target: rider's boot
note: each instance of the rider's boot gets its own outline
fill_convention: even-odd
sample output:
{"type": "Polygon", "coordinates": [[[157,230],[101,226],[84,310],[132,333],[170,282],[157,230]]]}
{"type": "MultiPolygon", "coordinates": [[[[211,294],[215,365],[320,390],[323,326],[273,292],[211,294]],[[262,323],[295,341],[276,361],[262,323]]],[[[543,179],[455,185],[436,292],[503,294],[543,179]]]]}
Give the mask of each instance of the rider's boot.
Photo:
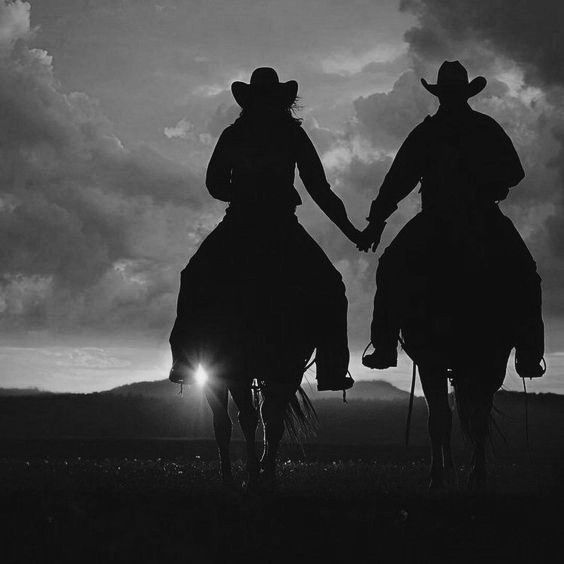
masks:
{"type": "Polygon", "coordinates": [[[347,332],[347,302],[344,296],[339,295],[333,305],[327,307],[328,311],[323,318],[326,324],[320,331],[321,337],[316,348],[316,375],[318,391],[345,391],[353,386],[354,381],[348,373],[348,368],[350,357],[347,332]]]}
{"type": "Polygon", "coordinates": [[[363,365],[373,369],[385,369],[397,366],[397,347],[399,339],[399,329],[393,321],[390,313],[388,300],[385,295],[385,279],[384,274],[385,270],[380,263],[377,273],[377,288],[374,300],[373,316],[371,326],[371,342],[375,352],[363,356],[362,361],[363,365]]]}
{"type": "Polygon", "coordinates": [[[316,355],[316,371],[317,387],[318,391],[338,391],[350,389],[353,385],[354,381],[348,373],[349,354],[348,348],[325,346],[317,346],[316,355]]]}
{"type": "Polygon", "coordinates": [[[362,364],[367,367],[373,369],[385,369],[397,366],[397,348],[385,347],[379,347],[372,353],[363,356],[362,360],[362,364]]]}

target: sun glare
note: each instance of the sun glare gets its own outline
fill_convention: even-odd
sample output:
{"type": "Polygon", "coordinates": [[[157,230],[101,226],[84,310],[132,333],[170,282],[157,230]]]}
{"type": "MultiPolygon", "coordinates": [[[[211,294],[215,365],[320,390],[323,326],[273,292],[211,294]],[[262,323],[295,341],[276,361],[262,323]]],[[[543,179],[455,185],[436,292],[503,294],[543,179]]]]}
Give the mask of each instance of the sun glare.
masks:
{"type": "Polygon", "coordinates": [[[201,364],[199,364],[195,373],[195,379],[196,383],[200,386],[204,386],[206,383],[208,379],[208,375],[206,371],[201,364]]]}

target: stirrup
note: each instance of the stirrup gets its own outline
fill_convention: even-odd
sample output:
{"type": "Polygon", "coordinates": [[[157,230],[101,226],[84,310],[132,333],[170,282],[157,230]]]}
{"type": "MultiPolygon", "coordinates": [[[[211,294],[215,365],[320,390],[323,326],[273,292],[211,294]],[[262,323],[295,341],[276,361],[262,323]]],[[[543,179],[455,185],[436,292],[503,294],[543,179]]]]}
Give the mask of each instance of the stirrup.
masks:
{"type": "Polygon", "coordinates": [[[188,364],[179,361],[175,361],[169,373],[169,380],[174,383],[179,384],[192,384],[194,379],[192,371],[188,364]]]}
{"type": "Polygon", "coordinates": [[[345,391],[351,388],[354,384],[354,379],[348,374],[338,383],[321,383],[320,384],[318,380],[317,389],[319,391],[345,391]]]}

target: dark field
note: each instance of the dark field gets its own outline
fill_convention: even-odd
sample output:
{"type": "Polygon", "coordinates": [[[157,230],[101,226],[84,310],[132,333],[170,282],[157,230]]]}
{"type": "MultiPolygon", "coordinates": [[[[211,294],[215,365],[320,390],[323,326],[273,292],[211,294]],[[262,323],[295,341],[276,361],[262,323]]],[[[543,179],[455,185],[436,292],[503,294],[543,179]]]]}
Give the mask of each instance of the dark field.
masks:
{"type": "MultiPolygon", "coordinates": [[[[406,450],[402,445],[374,446],[305,445],[304,450],[286,445],[281,456],[279,491],[259,494],[223,490],[217,479],[214,444],[210,441],[132,439],[4,440],[0,441],[1,526],[1,562],[307,562],[540,562],[547,559],[551,547],[561,549],[563,459],[557,449],[531,450],[530,457],[521,449],[502,449],[492,470],[492,490],[481,494],[467,492],[463,485],[467,467],[460,465],[460,486],[442,494],[429,494],[426,489],[426,447],[419,445],[406,450]]],[[[239,481],[242,477],[240,442],[232,447],[239,481]]],[[[460,446],[456,460],[465,461],[468,455],[460,446]]]]}

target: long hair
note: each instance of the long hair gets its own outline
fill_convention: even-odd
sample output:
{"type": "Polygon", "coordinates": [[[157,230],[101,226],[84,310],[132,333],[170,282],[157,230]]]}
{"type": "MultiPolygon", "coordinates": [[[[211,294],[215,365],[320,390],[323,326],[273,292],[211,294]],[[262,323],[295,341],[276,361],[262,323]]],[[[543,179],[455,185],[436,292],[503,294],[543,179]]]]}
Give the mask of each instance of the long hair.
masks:
{"type": "MultiPolygon", "coordinates": [[[[297,112],[302,109],[302,106],[298,104],[299,97],[295,97],[297,98],[290,104],[286,106],[281,106],[272,112],[272,118],[281,120],[281,121],[293,123],[299,126],[302,122],[302,118],[296,116],[297,112]]],[[[256,106],[249,104],[248,106],[242,109],[237,120],[235,121],[240,122],[253,121],[255,117],[259,117],[255,111],[256,106]]],[[[263,118],[263,113],[259,116],[263,118]]]]}

